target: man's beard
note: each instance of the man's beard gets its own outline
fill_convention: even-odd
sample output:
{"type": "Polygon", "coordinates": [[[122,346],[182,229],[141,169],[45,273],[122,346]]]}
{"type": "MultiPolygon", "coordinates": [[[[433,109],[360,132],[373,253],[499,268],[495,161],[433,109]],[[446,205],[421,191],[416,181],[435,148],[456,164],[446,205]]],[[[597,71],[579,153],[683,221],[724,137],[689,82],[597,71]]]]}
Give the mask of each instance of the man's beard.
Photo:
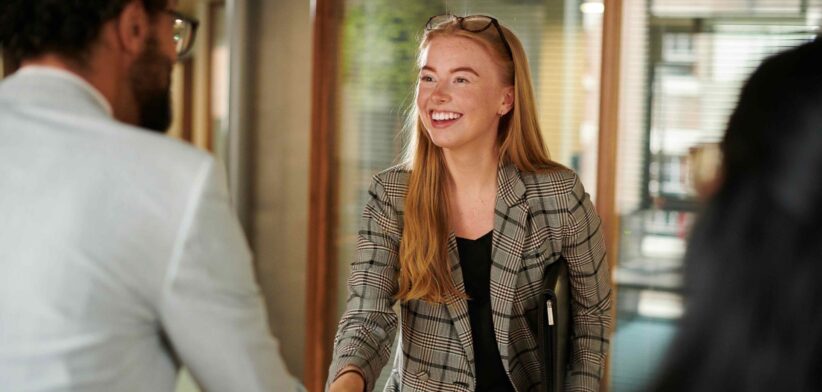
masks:
{"type": "Polygon", "coordinates": [[[147,38],[145,48],[132,66],[129,75],[130,82],[138,110],[138,126],[158,132],[164,133],[170,125],[172,117],[170,86],[171,69],[173,64],[172,60],[166,58],[160,50],[158,40],[154,35],[147,38]]]}

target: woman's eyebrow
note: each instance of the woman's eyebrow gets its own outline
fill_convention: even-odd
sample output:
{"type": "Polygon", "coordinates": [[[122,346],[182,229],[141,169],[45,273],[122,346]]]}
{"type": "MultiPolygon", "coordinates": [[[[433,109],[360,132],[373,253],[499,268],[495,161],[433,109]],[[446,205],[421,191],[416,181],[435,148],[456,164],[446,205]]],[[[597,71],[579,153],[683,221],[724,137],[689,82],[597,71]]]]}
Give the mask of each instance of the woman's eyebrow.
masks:
{"type": "Polygon", "coordinates": [[[458,67],[450,70],[451,73],[462,72],[467,72],[472,73],[478,77],[479,77],[479,75],[477,71],[470,67],[458,67]]]}
{"type": "MultiPolygon", "coordinates": [[[[449,73],[463,72],[467,72],[472,73],[477,76],[479,77],[479,75],[477,71],[470,67],[464,66],[463,67],[459,67],[451,69],[449,73]]],[[[425,70],[437,73],[435,68],[428,65],[426,65],[421,68],[425,70]]]]}

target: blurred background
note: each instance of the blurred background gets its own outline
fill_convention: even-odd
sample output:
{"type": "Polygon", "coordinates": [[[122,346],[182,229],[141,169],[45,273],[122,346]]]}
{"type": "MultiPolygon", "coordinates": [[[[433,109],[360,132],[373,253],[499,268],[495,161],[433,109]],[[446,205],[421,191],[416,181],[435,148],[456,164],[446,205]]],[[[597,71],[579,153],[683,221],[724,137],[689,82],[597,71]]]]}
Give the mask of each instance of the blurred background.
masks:
{"type": "MultiPolygon", "coordinates": [[[[417,41],[429,16],[443,13],[492,15],[516,32],[527,48],[544,136],[553,158],[578,172],[603,218],[616,290],[616,323],[605,387],[612,391],[634,391],[650,379],[682,314],[681,260],[700,200],[711,193],[720,156],[717,145],[742,83],[764,57],[814,38],[822,18],[822,0],[418,0],[397,2],[389,0],[180,0],[178,10],[201,20],[194,55],[176,65],[174,72],[175,121],[169,134],[212,152],[227,166],[233,199],[256,256],[257,275],[266,296],[272,332],[277,336],[290,371],[302,379],[310,391],[321,391],[329,362],[333,335],[347,295],[345,283],[355,248],[357,226],[371,175],[396,163],[405,136],[401,132],[405,112],[413,102],[417,41]]],[[[196,384],[183,372],[179,391],[198,391],[196,384]]],[[[14,72],[13,62],[5,58],[2,75],[14,72]]]]}

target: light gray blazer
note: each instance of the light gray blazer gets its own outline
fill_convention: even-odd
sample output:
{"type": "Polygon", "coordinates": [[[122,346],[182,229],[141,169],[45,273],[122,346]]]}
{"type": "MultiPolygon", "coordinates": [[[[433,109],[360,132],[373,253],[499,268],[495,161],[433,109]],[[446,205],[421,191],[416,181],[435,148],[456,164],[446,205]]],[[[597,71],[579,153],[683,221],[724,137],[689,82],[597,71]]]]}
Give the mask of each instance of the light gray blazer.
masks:
{"type": "MultiPolygon", "coordinates": [[[[563,256],[568,263],[571,287],[573,316],[570,367],[566,380],[566,391],[595,391],[599,389],[611,328],[611,280],[598,217],[577,176],[569,170],[556,170],[539,174],[521,172],[512,164],[502,164],[498,171],[498,188],[492,245],[491,300],[494,328],[503,364],[517,391],[538,391],[542,368],[535,337],[535,325],[529,325],[529,318],[542,303],[539,299],[544,268],[563,256]]],[[[398,250],[402,232],[404,200],[407,192],[408,172],[396,166],[373,177],[360,228],[356,258],[352,264],[347,307],[338,328],[329,379],[345,366],[354,365],[363,370],[370,391],[387,360],[399,321],[392,307],[398,287],[398,250]]],[[[472,340],[466,300],[452,299],[448,305],[417,301],[402,302],[400,346],[386,391],[474,391],[476,383],[472,340]]],[[[457,289],[464,290],[455,237],[451,234],[448,244],[452,278],[457,289]]]]}
{"type": "Polygon", "coordinates": [[[181,361],[206,391],[294,391],[298,385],[287,373],[275,339],[270,335],[264,304],[254,277],[250,251],[232,208],[221,166],[208,154],[179,141],[115,121],[108,111],[106,100],[83,79],[57,69],[25,68],[0,83],[0,389],[4,391],[174,391],[181,361]]]}

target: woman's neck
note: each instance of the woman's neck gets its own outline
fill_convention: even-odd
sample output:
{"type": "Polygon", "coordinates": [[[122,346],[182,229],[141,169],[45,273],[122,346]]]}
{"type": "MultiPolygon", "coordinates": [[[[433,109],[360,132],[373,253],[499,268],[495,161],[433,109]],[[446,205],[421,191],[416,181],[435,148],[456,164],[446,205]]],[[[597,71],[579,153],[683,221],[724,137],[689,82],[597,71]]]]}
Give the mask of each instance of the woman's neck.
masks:
{"type": "Polygon", "coordinates": [[[479,238],[494,227],[494,209],[497,190],[497,181],[498,155],[495,149],[490,149],[483,154],[475,150],[467,153],[456,154],[452,151],[445,150],[444,156],[449,176],[448,184],[449,202],[449,225],[456,236],[471,239],[479,238]]]}
{"type": "Polygon", "coordinates": [[[496,188],[496,177],[499,160],[496,149],[483,153],[479,153],[475,151],[454,151],[444,150],[443,153],[450,179],[449,184],[453,191],[473,193],[491,187],[496,188]]]}

